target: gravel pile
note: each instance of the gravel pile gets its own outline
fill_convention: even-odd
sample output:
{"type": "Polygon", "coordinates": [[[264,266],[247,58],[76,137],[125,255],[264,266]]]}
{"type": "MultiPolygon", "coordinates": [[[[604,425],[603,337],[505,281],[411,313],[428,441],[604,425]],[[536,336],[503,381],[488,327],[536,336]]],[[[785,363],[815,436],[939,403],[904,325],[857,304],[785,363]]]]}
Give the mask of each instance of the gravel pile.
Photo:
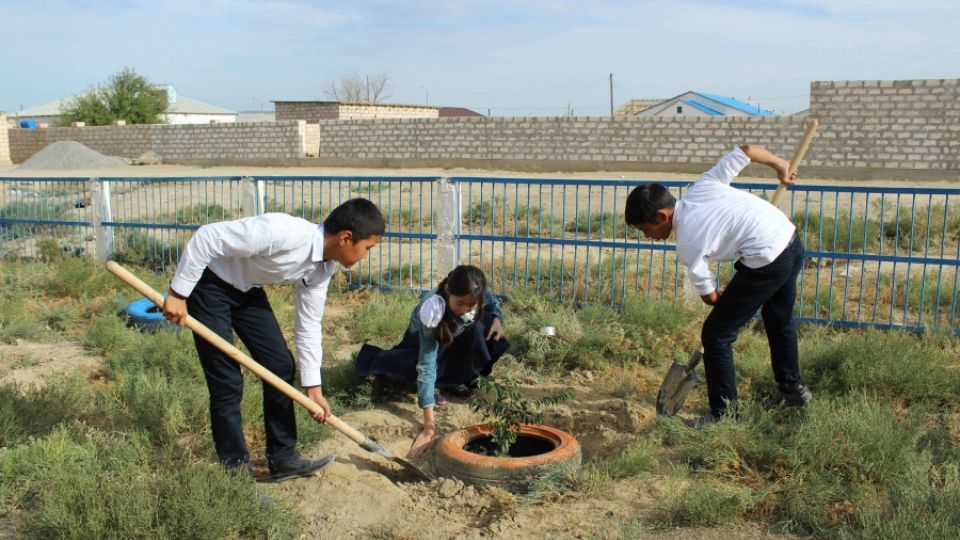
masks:
{"type": "Polygon", "coordinates": [[[75,141],[58,141],[47,146],[32,156],[16,168],[20,170],[40,170],[57,169],[62,170],[100,168],[127,165],[128,161],[122,157],[106,156],[75,141]]]}

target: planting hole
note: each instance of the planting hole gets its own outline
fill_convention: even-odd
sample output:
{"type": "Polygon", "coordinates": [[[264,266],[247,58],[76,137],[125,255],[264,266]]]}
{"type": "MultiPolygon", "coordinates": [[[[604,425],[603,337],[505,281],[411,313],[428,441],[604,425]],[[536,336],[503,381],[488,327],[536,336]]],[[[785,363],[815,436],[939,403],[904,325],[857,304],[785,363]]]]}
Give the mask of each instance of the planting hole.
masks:
{"type": "MultiPolygon", "coordinates": [[[[512,444],[508,453],[508,457],[527,457],[545,454],[553,451],[556,447],[551,441],[539,437],[519,435],[515,443],[512,444]]],[[[496,456],[497,446],[490,436],[482,436],[472,440],[463,446],[464,450],[475,454],[487,456],[496,456]]]]}

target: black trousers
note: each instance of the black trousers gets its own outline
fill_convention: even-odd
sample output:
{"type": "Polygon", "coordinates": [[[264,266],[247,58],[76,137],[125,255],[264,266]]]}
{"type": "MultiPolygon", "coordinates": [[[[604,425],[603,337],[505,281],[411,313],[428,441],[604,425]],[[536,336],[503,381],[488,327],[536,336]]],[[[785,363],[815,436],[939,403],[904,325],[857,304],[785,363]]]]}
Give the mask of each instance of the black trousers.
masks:
{"type": "MultiPolygon", "coordinates": [[[[286,345],[278,323],[262,288],[255,288],[242,293],[207,269],[187,300],[189,314],[232,344],[234,330],[256,361],[288,383],[293,384],[295,371],[295,360],[286,345]]],[[[243,376],[239,365],[201,337],[194,335],[194,339],[204,372],[210,396],[210,416],[212,433],[219,459],[228,468],[249,462],[249,457],[242,430],[241,404],[243,388],[243,376]]],[[[271,465],[289,460],[296,456],[295,449],[297,434],[294,405],[288,397],[268,384],[263,383],[263,402],[266,439],[266,458],[271,465]]]]}
{"type": "Polygon", "coordinates": [[[804,249],[801,241],[795,236],[793,240],[775,260],[764,267],[753,269],[739,263],[735,263],[736,273],[719,298],[718,302],[705,321],[701,336],[704,352],[703,359],[711,413],[718,417],[726,413],[726,402],[736,402],[738,398],[732,348],[740,330],[760,309],[770,349],[773,374],[781,392],[793,392],[801,382],[798,360],[797,332],[792,316],[796,295],[796,281],[804,260],[804,249]]]}

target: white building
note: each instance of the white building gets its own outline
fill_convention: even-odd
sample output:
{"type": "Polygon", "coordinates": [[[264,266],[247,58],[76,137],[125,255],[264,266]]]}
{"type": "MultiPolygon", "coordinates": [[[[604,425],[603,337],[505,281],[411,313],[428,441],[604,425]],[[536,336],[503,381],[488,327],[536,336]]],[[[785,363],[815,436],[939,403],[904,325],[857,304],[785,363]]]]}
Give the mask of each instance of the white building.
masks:
{"type": "MultiPolygon", "coordinates": [[[[233,111],[179,95],[173,85],[165,85],[169,104],[167,112],[162,117],[167,124],[190,124],[231,123],[236,121],[238,113],[233,111]]],[[[61,107],[77,96],[48,103],[20,111],[10,116],[17,120],[35,120],[37,124],[42,123],[53,125],[59,118],[61,107]]]]}

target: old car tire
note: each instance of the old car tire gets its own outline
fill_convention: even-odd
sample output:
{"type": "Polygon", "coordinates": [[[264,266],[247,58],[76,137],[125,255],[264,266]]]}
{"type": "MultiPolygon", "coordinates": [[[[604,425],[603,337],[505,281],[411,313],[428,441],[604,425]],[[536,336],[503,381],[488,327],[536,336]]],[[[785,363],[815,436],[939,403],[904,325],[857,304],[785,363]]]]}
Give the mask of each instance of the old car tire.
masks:
{"type": "Polygon", "coordinates": [[[579,442],[570,434],[552,427],[526,425],[521,427],[520,436],[532,437],[545,440],[553,446],[553,450],[541,454],[525,457],[498,457],[476,454],[463,448],[466,444],[478,438],[489,436],[491,431],[487,425],[476,425],[445,435],[436,445],[436,464],[439,475],[456,478],[476,486],[496,486],[514,492],[526,492],[532,479],[539,478],[559,468],[575,472],[581,465],[581,448],[579,442]]]}

